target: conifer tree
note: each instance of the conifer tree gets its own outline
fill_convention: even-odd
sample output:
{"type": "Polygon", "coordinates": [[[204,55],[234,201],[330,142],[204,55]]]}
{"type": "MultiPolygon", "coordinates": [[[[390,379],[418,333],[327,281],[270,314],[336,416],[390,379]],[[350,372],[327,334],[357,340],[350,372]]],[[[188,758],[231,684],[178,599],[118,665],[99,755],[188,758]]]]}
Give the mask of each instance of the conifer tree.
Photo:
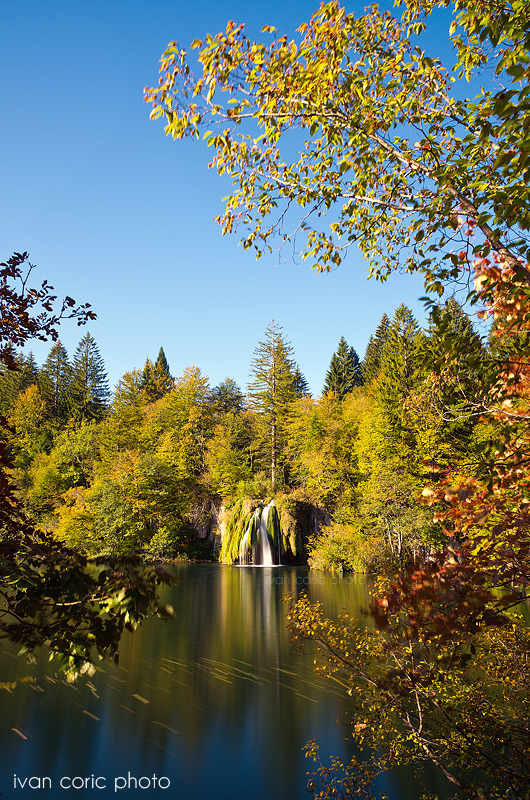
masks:
{"type": "Polygon", "coordinates": [[[307,380],[301,371],[299,366],[300,365],[296,364],[294,378],[294,389],[296,398],[306,397],[310,397],[311,394],[307,380]]]}
{"type": "Polygon", "coordinates": [[[7,416],[11,410],[19,394],[25,392],[27,388],[37,382],[38,370],[34,356],[31,351],[26,357],[24,354],[18,354],[14,356],[14,362],[17,368],[16,370],[5,367],[0,371],[0,414],[7,416]]]}
{"type": "Polygon", "coordinates": [[[162,346],[161,345],[155,364],[155,368],[157,365],[161,373],[171,380],[172,380],[169,365],[162,346]]]}
{"type": "Polygon", "coordinates": [[[226,414],[230,412],[238,413],[242,411],[244,397],[242,392],[236,381],[228,377],[212,389],[212,401],[220,414],[226,414]]]}
{"type": "Polygon", "coordinates": [[[39,388],[44,399],[50,416],[53,422],[59,425],[66,422],[69,413],[71,396],[71,378],[72,374],[67,351],[59,339],[52,347],[48,356],[39,373],[39,388]]]}
{"type": "Polygon", "coordinates": [[[487,410],[491,384],[498,379],[498,363],[488,363],[486,351],[481,340],[468,316],[454,297],[432,308],[428,329],[422,337],[421,348],[421,369],[428,391],[420,392],[418,398],[422,410],[417,416],[425,430],[429,425],[429,457],[433,456],[438,464],[445,463],[455,465],[458,461],[466,463],[468,469],[472,461],[475,444],[474,432],[482,411],[487,410]]]}
{"type": "Polygon", "coordinates": [[[87,332],[80,342],[74,356],[71,374],[71,404],[74,415],[80,419],[92,419],[99,420],[104,416],[110,394],[105,366],[94,338],[87,332]]]}
{"type": "Polygon", "coordinates": [[[485,351],[480,337],[475,330],[471,321],[460,304],[454,297],[450,297],[443,305],[434,306],[431,312],[429,328],[427,332],[427,344],[434,357],[429,359],[426,365],[428,369],[434,366],[438,369],[442,366],[446,367],[450,366],[459,376],[459,381],[466,380],[469,397],[473,397],[480,388],[477,384],[483,381],[485,376],[485,351]],[[450,353],[451,358],[447,358],[450,353]]]}
{"type": "Polygon", "coordinates": [[[336,351],[333,355],[327,372],[323,390],[323,394],[333,392],[337,395],[339,400],[342,400],[346,394],[352,391],[355,386],[360,386],[363,382],[362,369],[358,355],[353,347],[349,347],[343,335],[340,340],[336,351]]]}
{"type": "Polygon", "coordinates": [[[154,365],[151,359],[148,357],[145,362],[141,375],[140,386],[149,400],[153,400],[157,398],[153,397],[154,389],[154,365]]]}
{"type": "Polygon", "coordinates": [[[289,414],[289,405],[296,395],[295,383],[296,365],[293,358],[294,353],[291,345],[285,338],[279,325],[272,320],[265,332],[265,338],[255,348],[248,391],[251,405],[261,418],[264,435],[262,440],[265,447],[264,462],[270,471],[272,488],[276,487],[280,468],[284,463],[283,453],[286,439],[286,427],[289,414]]]}
{"type": "Polygon", "coordinates": [[[390,321],[385,312],[382,317],[374,335],[370,336],[362,365],[362,371],[365,384],[371,383],[378,375],[381,367],[381,353],[388,336],[390,321]]]}
{"type": "Polygon", "coordinates": [[[174,381],[170,373],[169,366],[163,348],[161,346],[156,360],[154,363],[147,357],[142,374],[142,387],[148,400],[153,402],[159,399],[169,392],[173,389],[174,381]]]}
{"type": "Polygon", "coordinates": [[[414,387],[417,375],[418,359],[419,326],[410,309],[402,303],[396,310],[388,329],[386,341],[381,351],[380,362],[380,371],[376,386],[376,395],[379,404],[394,433],[402,439],[405,432],[408,427],[404,420],[404,402],[409,398],[414,387]]]}

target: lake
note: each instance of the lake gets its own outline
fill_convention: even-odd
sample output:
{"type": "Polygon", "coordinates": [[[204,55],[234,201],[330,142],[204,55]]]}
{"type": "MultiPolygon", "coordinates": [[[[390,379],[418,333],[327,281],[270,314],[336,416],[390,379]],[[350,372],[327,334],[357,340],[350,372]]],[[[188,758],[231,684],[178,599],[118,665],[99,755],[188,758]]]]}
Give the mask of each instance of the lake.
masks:
{"type": "MultiPolygon", "coordinates": [[[[312,738],[320,742],[323,759],[335,754],[348,761],[354,749],[350,731],[339,719],[347,710],[347,697],[339,686],[314,674],[312,657],[290,647],[282,597],[306,591],[312,600],[320,600],[331,617],[342,608],[359,615],[368,605],[368,582],[361,576],[338,577],[298,567],[260,568],[199,564],[174,566],[180,583],[162,591],[164,601],[174,606],[175,620],[148,620],[136,633],[123,635],[118,667],[102,662],[95,674],[68,686],[42,655],[33,668],[8,648],[2,648],[2,681],[29,674],[37,676],[36,684],[19,684],[12,693],[2,692],[1,720],[3,737],[0,792],[2,798],[123,796],[188,800],[301,800],[308,798],[306,773],[312,770],[313,762],[304,758],[303,745],[312,738]]],[[[393,800],[413,800],[420,795],[410,771],[398,771],[382,778],[377,786],[393,800]]]]}

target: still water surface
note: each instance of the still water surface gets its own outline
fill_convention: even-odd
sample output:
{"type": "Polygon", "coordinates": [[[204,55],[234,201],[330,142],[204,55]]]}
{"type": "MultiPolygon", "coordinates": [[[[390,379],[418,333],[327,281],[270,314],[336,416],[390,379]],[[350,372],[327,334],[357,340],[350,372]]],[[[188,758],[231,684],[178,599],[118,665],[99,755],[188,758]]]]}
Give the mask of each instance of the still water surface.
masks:
{"type": "MultiPolygon", "coordinates": [[[[312,600],[320,600],[331,617],[342,608],[359,615],[368,605],[368,583],[360,576],[335,577],[298,567],[259,568],[200,564],[175,566],[179,584],[164,591],[164,601],[173,604],[176,616],[173,621],[149,620],[134,635],[126,634],[121,642],[119,667],[103,664],[91,678],[82,678],[73,686],[66,685],[43,658],[34,669],[36,685],[21,684],[10,694],[2,692],[0,718],[3,744],[0,753],[2,798],[52,797],[57,798],[117,796],[193,800],[307,800],[307,774],[313,763],[303,757],[303,746],[310,738],[319,740],[323,759],[333,754],[348,760],[354,750],[348,727],[338,721],[348,708],[342,688],[314,674],[312,658],[290,647],[282,597],[306,591],[312,600]],[[42,778],[40,790],[29,788],[42,778]],[[72,788],[77,787],[85,778],[89,788],[72,788]]],[[[394,800],[413,800],[419,795],[412,772],[399,772],[383,778],[378,788],[394,800]]],[[[26,662],[2,649],[2,681],[30,672],[26,662]]]]}

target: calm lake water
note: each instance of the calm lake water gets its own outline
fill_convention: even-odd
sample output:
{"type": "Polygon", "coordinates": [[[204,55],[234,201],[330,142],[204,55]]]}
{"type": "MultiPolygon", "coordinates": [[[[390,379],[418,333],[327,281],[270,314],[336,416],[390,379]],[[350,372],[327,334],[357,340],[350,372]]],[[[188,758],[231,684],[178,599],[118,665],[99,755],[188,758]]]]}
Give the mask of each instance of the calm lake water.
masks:
{"type": "MultiPolygon", "coordinates": [[[[103,664],[90,679],[82,678],[74,685],[66,685],[44,658],[33,668],[2,647],[2,680],[12,680],[15,675],[37,674],[37,684],[21,684],[10,694],[2,691],[0,721],[2,732],[0,797],[7,798],[52,797],[56,798],[116,796],[189,800],[301,800],[309,798],[306,774],[314,764],[303,756],[303,745],[310,739],[319,740],[323,759],[333,754],[348,760],[354,750],[349,729],[338,721],[347,709],[347,699],[340,687],[315,675],[311,658],[290,647],[282,596],[306,591],[313,600],[320,600],[331,617],[342,608],[359,613],[368,605],[368,583],[360,576],[335,577],[299,567],[259,568],[200,564],[176,566],[179,584],[164,591],[164,601],[172,604],[177,615],[172,621],[150,620],[134,634],[126,634],[121,642],[119,667],[103,664]]],[[[420,795],[412,773],[398,772],[382,779],[379,788],[393,800],[413,800],[420,795]]]]}

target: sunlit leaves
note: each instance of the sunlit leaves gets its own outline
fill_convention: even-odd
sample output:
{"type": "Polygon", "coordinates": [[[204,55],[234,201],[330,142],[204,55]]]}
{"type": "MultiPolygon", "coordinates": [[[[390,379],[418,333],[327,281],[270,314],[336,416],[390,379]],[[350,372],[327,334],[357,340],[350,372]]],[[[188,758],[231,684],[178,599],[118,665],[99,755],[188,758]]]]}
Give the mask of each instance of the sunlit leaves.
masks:
{"type": "MultiPolygon", "coordinates": [[[[372,7],[358,20],[333,1],[321,6],[308,23],[299,26],[296,40],[281,35],[266,44],[246,38],[243,27],[229,23],[227,30],[198,47],[202,78],[194,79],[186,54],[173,43],[162,57],[160,86],[145,93],[157,112],[168,111],[167,134],[179,138],[198,135],[202,124],[218,128],[207,140],[216,150],[210,166],[233,177],[234,190],[219,221],[225,233],[243,226],[248,230],[243,241],[258,254],[276,246],[290,255],[299,252],[320,270],[339,266],[352,242],[356,241],[380,277],[398,264],[424,273],[429,291],[442,292],[444,283],[459,276],[467,260],[454,261],[454,243],[466,244],[466,235],[455,223],[461,210],[476,222],[486,247],[495,249],[528,280],[516,257],[527,252],[527,241],[518,234],[529,226],[527,184],[528,91],[524,86],[493,93],[483,90],[476,101],[452,98],[452,76],[414,44],[425,23],[422,18],[436,5],[449,5],[445,0],[436,3],[407,0],[402,22],[372,7]],[[292,158],[292,141],[300,148],[299,158],[292,158]],[[294,207],[303,214],[296,225],[294,207]]],[[[524,34],[527,6],[501,11],[482,0],[478,17],[475,3],[462,3],[459,18],[453,20],[447,33],[456,39],[460,67],[466,75],[492,57],[499,73],[506,69],[510,80],[522,80],[528,71],[527,44],[524,34]],[[487,42],[498,48],[488,55],[487,42]]],[[[263,33],[274,32],[273,26],[264,26],[263,33]]]]}
{"type": "Polygon", "coordinates": [[[371,750],[373,755],[364,766],[355,759],[348,765],[334,758],[328,767],[320,761],[315,743],[308,743],[306,755],[318,763],[317,773],[308,789],[320,798],[334,797],[340,786],[350,796],[373,797],[376,774],[401,764],[414,764],[421,780],[421,765],[427,760],[440,769],[458,793],[455,797],[477,798],[483,792],[491,798],[528,797],[528,779],[524,754],[528,740],[530,720],[530,699],[527,687],[528,665],[527,661],[528,629],[515,623],[501,630],[492,617],[489,627],[471,642],[459,645],[457,637],[431,643],[428,636],[411,637],[406,615],[396,615],[384,633],[344,614],[337,620],[326,619],[320,606],[303,597],[290,607],[287,615],[294,643],[315,656],[317,671],[336,683],[351,699],[349,720],[352,735],[358,744],[371,750]]]}

